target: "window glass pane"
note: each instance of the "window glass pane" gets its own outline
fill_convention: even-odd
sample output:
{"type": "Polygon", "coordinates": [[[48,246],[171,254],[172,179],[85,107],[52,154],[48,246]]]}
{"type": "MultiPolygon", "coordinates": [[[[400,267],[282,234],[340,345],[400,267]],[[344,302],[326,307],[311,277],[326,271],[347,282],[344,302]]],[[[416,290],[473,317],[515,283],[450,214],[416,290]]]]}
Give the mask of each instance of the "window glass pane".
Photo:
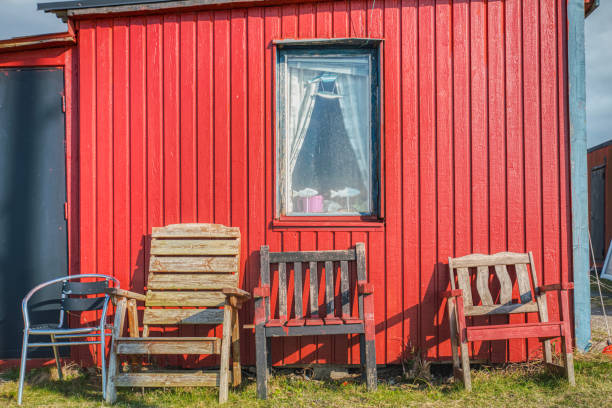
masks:
{"type": "Polygon", "coordinates": [[[285,107],[284,173],[283,199],[287,215],[355,215],[372,213],[372,193],[371,99],[370,55],[345,55],[303,56],[288,54],[285,60],[285,107]]]}

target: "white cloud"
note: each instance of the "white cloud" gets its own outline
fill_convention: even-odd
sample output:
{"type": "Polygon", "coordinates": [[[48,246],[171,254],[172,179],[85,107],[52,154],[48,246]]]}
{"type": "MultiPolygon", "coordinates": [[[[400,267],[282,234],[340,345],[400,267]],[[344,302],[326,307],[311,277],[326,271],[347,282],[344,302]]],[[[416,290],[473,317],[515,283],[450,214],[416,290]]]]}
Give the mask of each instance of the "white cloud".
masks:
{"type": "Polygon", "coordinates": [[[0,0],[0,39],[5,39],[15,37],[50,33],[57,32],[65,32],[67,29],[65,24],[53,14],[41,12],[37,10],[37,3],[44,1],[36,0],[0,0]]]}
{"type": "Polygon", "coordinates": [[[600,0],[600,6],[586,19],[585,26],[586,48],[586,73],[587,79],[586,83],[587,97],[587,145],[591,147],[608,140],[612,139],[612,17],[612,5],[610,0],[600,0]]]}

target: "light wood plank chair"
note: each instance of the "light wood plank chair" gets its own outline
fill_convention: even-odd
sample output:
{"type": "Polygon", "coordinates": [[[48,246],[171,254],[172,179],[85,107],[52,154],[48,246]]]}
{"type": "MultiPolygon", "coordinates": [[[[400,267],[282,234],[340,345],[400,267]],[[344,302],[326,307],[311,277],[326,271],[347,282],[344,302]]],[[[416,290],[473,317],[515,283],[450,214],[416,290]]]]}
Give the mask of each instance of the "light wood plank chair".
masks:
{"type": "Polygon", "coordinates": [[[368,390],[375,390],[377,386],[373,284],[367,281],[365,248],[363,243],[357,243],[355,248],[347,250],[286,252],[270,252],[268,246],[261,246],[261,286],[254,289],[255,313],[257,384],[258,398],[267,399],[268,390],[269,340],[273,337],[320,335],[360,334],[360,361],[368,390]],[[274,317],[275,311],[270,309],[270,295],[271,275],[278,270],[278,316],[274,317]],[[325,316],[319,316],[319,296],[318,267],[319,263],[323,268],[325,279],[325,316]],[[354,309],[351,300],[349,276],[349,263],[356,263],[357,279],[357,296],[352,300],[358,303],[354,309]],[[294,313],[287,309],[288,281],[292,269],[294,278],[294,313]],[[307,287],[309,291],[309,304],[310,314],[303,310],[303,299],[302,294],[307,287]],[[336,297],[334,287],[339,278],[340,284],[339,309],[335,308],[336,297]],[[303,278],[303,266],[307,266],[309,273],[309,287],[303,278]],[[356,308],[358,315],[352,313],[356,308]]]}
{"type": "Polygon", "coordinates": [[[575,385],[569,309],[568,291],[574,288],[572,283],[567,283],[539,286],[532,253],[517,253],[503,252],[492,255],[473,254],[458,258],[449,258],[451,290],[443,293],[447,300],[447,306],[449,315],[454,374],[456,378],[463,382],[467,390],[471,390],[470,364],[468,350],[468,342],[512,339],[519,338],[538,338],[543,344],[544,357],[546,366],[553,371],[564,374],[571,385],[575,385]],[[478,316],[505,315],[530,312],[538,312],[539,322],[474,326],[467,326],[467,317],[478,316]],[[561,321],[549,323],[546,293],[551,291],[559,291],[561,298],[561,321]],[[565,366],[553,364],[550,339],[560,337],[565,366]],[[498,299],[493,298],[489,286],[492,279],[497,279],[500,288],[498,299]],[[519,298],[513,299],[513,285],[509,270],[515,272],[519,298]],[[473,294],[474,284],[480,303],[475,302],[473,294]]]}
{"type": "Polygon", "coordinates": [[[153,229],[152,233],[147,294],[143,295],[119,289],[107,290],[117,304],[109,364],[106,400],[112,404],[116,399],[116,387],[220,386],[219,403],[227,401],[229,381],[235,386],[241,383],[238,310],[243,302],[251,296],[238,288],[240,245],[240,232],[238,228],[212,224],[176,224],[153,229]],[[118,355],[152,355],[156,354],[196,354],[221,354],[220,371],[212,371],[120,372],[118,355]],[[222,339],[215,337],[149,337],[149,326],[182,325],[216,325],[222,324],[222,339]],[[145,305],[142,336],[140,338],[136,301],[143,301],[145,305]],[[122,337],[127,309],[128,314],[130,337],[122,337]],[[233,365],[231,374],[229,368],[231,344],[233,365]]]}

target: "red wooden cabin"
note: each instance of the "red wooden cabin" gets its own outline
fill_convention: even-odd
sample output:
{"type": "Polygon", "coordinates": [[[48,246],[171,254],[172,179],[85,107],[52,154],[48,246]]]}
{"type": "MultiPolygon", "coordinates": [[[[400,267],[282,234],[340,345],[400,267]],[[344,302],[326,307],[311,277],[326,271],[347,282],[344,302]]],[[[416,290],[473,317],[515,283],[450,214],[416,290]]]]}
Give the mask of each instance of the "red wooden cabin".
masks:
{"type": "MultiPolygon", "coordinates": [[[[567,12],[566,1],[478,0],[356,0],[322,1],[289,0],[141,1],[111,0],[90,8],[68,1],[42,7],[67,19],[77,43],[65,48],[68,128],[68,213],[70,273],[108,273],[121,279],[121,287],[141,292],[146,284],[148,244],[152,227],[189,222],[216,223],[240,227],[242,235],[241,288],[250,291],[259,284],[259,246],[268,244],[271,251],[346,249],[358,242],[366,243],[369,277],[375,288],[377,363],[395,364],[415,351],[437,360],[451,359],[448,321],[441,293],[449,288],[448,257],[504,251],[533,252],[540,283],[549,284],[572,280],[568,103],[567,12]],[[361,207],[330,211],[331,195],[322,195],[324,213],[313,213],[293,201],[291,184],[281,170],[288,160],[278,150],[283,140],[283,106],[292,104],[279,96],[279,84],[286,84],[281,65],[283,50],[352,49],[355,43],[366,44],[370,53],[370,99],[368,167],[364,168],[357,151],[358,169],[367,173],[361,207]]],[[[286,339],[272,343],[274,364],[321,363],[358,364],[358,342],[352,336],[351,337],[286,339]]],[[[475,344],[473,358],[500,361],[526,360],[536,342],[512,341],[475,344]]],[[[245,331],[242,343],[243,364],[254,364],[253,334],[245,331]]],[[[0,66],[13,58],[27,64],[26,54],[0,54],[0,66]]],[[[91,361],[91,350],[81,349],[72,353],[75,360],[91,361]]],[[[242,323],[253,323],[252,304],[241,312],[242,323]]],[[[558,302],[551,302],[551,320],[558,319],[558,302]]],[[[328,77],[315,78],[324,86],[328,77]]]]}

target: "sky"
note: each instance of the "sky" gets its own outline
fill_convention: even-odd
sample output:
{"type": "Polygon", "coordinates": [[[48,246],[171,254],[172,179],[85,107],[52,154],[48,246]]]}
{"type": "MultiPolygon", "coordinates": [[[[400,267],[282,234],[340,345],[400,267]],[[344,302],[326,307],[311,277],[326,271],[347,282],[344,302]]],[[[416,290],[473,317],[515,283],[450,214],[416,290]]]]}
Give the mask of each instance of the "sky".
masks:
{"type": "MultiPolygon", "coordinates": [[[[586,45],[587,104],[587,146],[591,147],[606,141],[612,139],[612,0],[600,0],[600,7],[586,19],[585,27],[586,45]]],[[[0,39],[45,33],[66,31],[66,26],[54,14],[44,13],[36,10],[36,3],[42,0],[0,0],[0,39]]]]}

